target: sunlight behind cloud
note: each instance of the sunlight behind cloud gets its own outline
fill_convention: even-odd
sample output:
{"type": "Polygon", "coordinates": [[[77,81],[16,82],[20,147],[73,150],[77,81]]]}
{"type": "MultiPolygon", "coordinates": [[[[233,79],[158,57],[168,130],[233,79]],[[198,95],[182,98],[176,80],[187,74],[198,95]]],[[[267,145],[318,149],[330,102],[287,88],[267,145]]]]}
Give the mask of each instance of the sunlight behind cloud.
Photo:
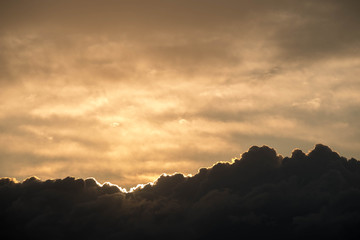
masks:
{"type": "Polygon", "coordinates": [[[210,165],[215,161],[230,159],[250,146],[267,144],[275,147],[282,155],[294,147],[309,148],[318,141],[336,147],[347,156],[359,157],[360,132],[358,107],[360,102],[358,77],[360,73],[358,22],[358,16],[349,5],[331,0],[325,9],[322,2],[294,1],[290,4],[268,1],[257,4],[253,1],[231,1],[225,4],[219,2],[163,1],[161,5],[118,1],[105,4],[95,1],[84,8],[81,0],[62,2],[57,9],[45,2],[35,7],[24,2],[0,3],[0,41],[2,48],[0,55],[0,164],[1,174],[22,179],[34,174],[42,178],[52,178],[68,174],[84,177],[93,176],[101,182],[108,181],[127,187],[154,180],[153,176],[178,171],[193,174],[201,167],[210,165]]]}

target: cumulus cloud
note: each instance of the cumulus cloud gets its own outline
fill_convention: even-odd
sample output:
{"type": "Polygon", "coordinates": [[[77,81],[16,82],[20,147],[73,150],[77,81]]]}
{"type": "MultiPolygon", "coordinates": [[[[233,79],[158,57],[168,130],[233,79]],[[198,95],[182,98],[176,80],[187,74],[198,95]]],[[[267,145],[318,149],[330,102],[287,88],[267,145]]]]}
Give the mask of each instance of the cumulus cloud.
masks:
{"type": "Polygon", "coordinates": [[[358,226],[360,222],[360,165],[359,161],[342,157],[325,145],[317,144],[313,150],[306,154],[298,149],[293,151],[291,157],[283,157],[277,154],[274,149],[265,146],[261,147],[253,146],[238,159],[228,162],[219,162],[209,168],[201,168],[195,176],[185,176],[180,173],[160,176],[154,183],[140,186],[129,192],[109,183],[101,185],[92,178],[84,179],[68,178],[42,181],[34,176],[21,182],[8,178],[0,178],[0,216],[3,233],[10,233],[14,237],[23,237],[43,239],[67,239],[76,237],[86,239],[116,239],[120,238],[135,239],[144,238],[169,239],[200,239],[237,237],[257,239],[263,238],[298,239],[310,238],[323,239],[355,239],[360,236],[358,226]]]}

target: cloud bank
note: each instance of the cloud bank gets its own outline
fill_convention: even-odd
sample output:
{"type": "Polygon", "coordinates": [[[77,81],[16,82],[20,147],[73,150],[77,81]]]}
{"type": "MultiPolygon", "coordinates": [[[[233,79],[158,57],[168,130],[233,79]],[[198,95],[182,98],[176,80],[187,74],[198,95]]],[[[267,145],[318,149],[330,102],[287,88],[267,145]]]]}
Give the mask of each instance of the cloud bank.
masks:
{"type": "Polygon", "coordinates": [[[238,159],[228,162],[219,162],[209,168],[201,168],[195,176],[185,176],[179,173],[172,175],[162,175],[154,183],[139,187],[130,192],[126,192],[114,185],[108,184],[100,185],[93,179],[77,179],[70,177],[60,179],[43,181],[33,176],[20,183],[10,178],[1,178],[0,183],[0,220],[3,234],[9,233],[15,238],[62,239],[142,239],[214,239],[235,238],[258,239],[268,238],[287,239],[357,239],[360,235],[360,162],[355,159],[346,159],[326,146],[319,144],[307,154],[298,149],[293,151],[291,157],[283,157],[267,146],[259,147],[253,146],[238,159]]]}
{"type": "Polygon", "coordinates": [[[231,159],[234,153],[246,151],[252,145],[271,145],[282,155],[288,155],[291,148],[309,149],[318,142],[334,147],[345,155],[360,159],[360,35],[359,0],[225,0],[143,0],[64,0],[60,1],[36,0],[2,1],[0,7],[0,176],[11,176],[21,180],[33,174],[43,179],[63,178],[69,175],[81,178],[93,175],[100,182],[109,181],[128,188],[137,183],[153,181],[163,172],[170,173],[177,171],[194,175],[199,167],[209,166],[215,161],[231,159]]]}

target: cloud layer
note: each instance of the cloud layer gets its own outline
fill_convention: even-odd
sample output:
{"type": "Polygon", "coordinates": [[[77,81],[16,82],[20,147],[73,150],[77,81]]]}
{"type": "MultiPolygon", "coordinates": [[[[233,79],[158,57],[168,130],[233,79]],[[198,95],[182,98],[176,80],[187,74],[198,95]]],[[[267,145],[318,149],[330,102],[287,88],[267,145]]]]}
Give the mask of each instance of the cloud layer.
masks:
{"type": "Polygon", "coordinates": [[[333,146],[347,156],[360,157],[360,85],[358,79],[360,72],[359,2],[352,0],[275,0],[197,0],[132,0],[68,0],[57,2],[41,0],[0,1],[0,176],[11,176],[22,180],[32,175],[43,178],[63,178],[69,175],[81,177],[93,176],[100,181],[110,181],[126,187],[155,180],[162,172],[171,173],[178,171],[194,175],[198,168],[207,166],[215,161],[229,159],[253,145],[270,145],[286,156],[293,147],[308,149],[318,142],[333,146]]]}
{"type": "Polygon", "coordinates": [[[131,192],[126,192],[114,185],[107,183],[101,186],[93,179],[77,179],[70,177],[62,179],[43,181],[33,177],[21,182],[6,177],[0,180],[0,216],[3,233],[10,233],[13,237],[47,239],[67,239],[71,238],[94,239],[117,239],[121,238],[132,239],[146,238],[159,239],[200,239],[236,237],[258,239],[266,238],[293,239],[315,238],[320,239],[357,239],[360,235],[358,227],[360,223],[360,161],[343,158],[326,146],[319,144],[307,154],[298,149],[294,150],[291,157],[284,158],[276,153],[274,149],[265,146],[261,147],[253,146],[238,159],[234,159],[232,163],[220,162],[209,168],[203,168],[194,176],[185,176],[179,173],[172,175],[161,175],[155,183],[137,187],[131,192]]]}

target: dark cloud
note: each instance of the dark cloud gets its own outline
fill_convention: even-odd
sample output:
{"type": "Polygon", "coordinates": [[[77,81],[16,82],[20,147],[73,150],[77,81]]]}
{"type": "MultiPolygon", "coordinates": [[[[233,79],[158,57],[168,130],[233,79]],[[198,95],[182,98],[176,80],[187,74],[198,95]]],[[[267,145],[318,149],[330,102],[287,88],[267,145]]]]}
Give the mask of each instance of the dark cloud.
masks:
{"type": "MultiPolygon", "coordinates": [[[[127,79],[134,71],[141,71],[133,67],[140,61],[145,62],[158,70],[171,70],[184,75],[194,73],[202,75],[225,74],[225,69],[231,68],[233,73],[245,60],[249,62],[249,56],[243,53],[250,49],[256,57],[269,55],[277,69],[287,68],[289,62],[299,62],[306,65],[317,60],[332,57],[352,56],[359,51],[359,19],[358,15],[359,5],[356,1],[247,1],[229,1],[225,4],[221,1],[143,1],[87,1],[79,0],[56,3],[40,0],[30,4],[26,1],[7,2],[2,0],[0,7],[0,34],[3,47],[0,53],[1,71],[5,82],[14,79],[18,80],[25,75],[32,75],[37,79],[42,73],[44,78],[63,74],[73,65],[79,70],[84,69],[104,78],[114,80],[127,79]],[[118,49],[110,49],[115,56],[107,56],[99,61],[95,55],[85,56],[93,46],[99,44],[106,47],[107,43],[119,43],[118,49]]],[[[256,78],[266,79],[276,74],[280,74],[278,70],[268,70],[263,68],[251,70],[256,78]]]]}
{"type": "MultiPolygon", "coordinates": [[[[321,142],[335,146],[345,154],[358,156],[359,122],[358,78],[359,40],[359,2],[352,0],[337,1],[333,0],[230,0],[225,2],[214,0],[134,0],[130,1],[104,0],[25,1],[0,1],[0,79],[2,104],[0,114],[0,175],[20,178],[34,174],[42,177],[93,176],[129,186],[141,179],[147,182],[162,171],[171,172],[175,170],[188,173],[211,162],[228,159],[235,148],[258,144],[270,144],[283,154],[291,144],[306,149],[314,142],[321,142]]],[[[126,193],[111,185],[99,186],[96,181],[70,178],[42,181],[34,177],[19,183],[7,178],[0,180],[1,226],[17,237],[61,239],[66,238],[97,239],[157,237],[162,238],[256,238],[272,236],[302,239],[309,236],[344,239],[358,234],[359,214],[359,161],[344,159],[326,147],[319,145],[307,155],[297,149],[291,157],[283,158],[267,147],[254,147],[233,163],[219,163],[190,177],[179,174],[161,176],[155,184],[126,193]]]]}
{"type": "Polygon", "coordinates": [[[297,5],[297,11],[288,11],[292,13],[285,17],[278,28],[275,40],[279,46],[281,54],[285,59],[300,61],[312,61],[331,57],[350,56],[360,51],[359,30],[359,14],[360,6],[358,2],[350,0],[351,1],[303,1],[297,5]]]}
{"type": "Polygon", "coordinates": [[[203,168],[194,176],[186,177],[180,173],[160,176],[155,183],[146,185],[128,193],[111,184],[100,185],[93,179],[77,179],[70,177],[60,179],[43,181],[35,177],[29,178],[22,182],[9,178],[0,178],[0,216],[3,234],[9,233],[14,237],[23,237],[43,239],[66,239],[71,238],[94,239],[117,239],[121,238],[134,239],[146,238],[169,239],[199,239],[236,237],[258,239],[262,238],[301,239],[307,237],[319,239],[357,239],[360,235],[358,227],[360,223],[360,162],[354,159],[346,159],[326,146],[319,144],[307,155],[298,149],[294,150],[291,157],[283,157],[267,146],[259,147],[253,146],[238,159],[234,159],[232,163],[220,162],[209,168],[203,168]]]}

